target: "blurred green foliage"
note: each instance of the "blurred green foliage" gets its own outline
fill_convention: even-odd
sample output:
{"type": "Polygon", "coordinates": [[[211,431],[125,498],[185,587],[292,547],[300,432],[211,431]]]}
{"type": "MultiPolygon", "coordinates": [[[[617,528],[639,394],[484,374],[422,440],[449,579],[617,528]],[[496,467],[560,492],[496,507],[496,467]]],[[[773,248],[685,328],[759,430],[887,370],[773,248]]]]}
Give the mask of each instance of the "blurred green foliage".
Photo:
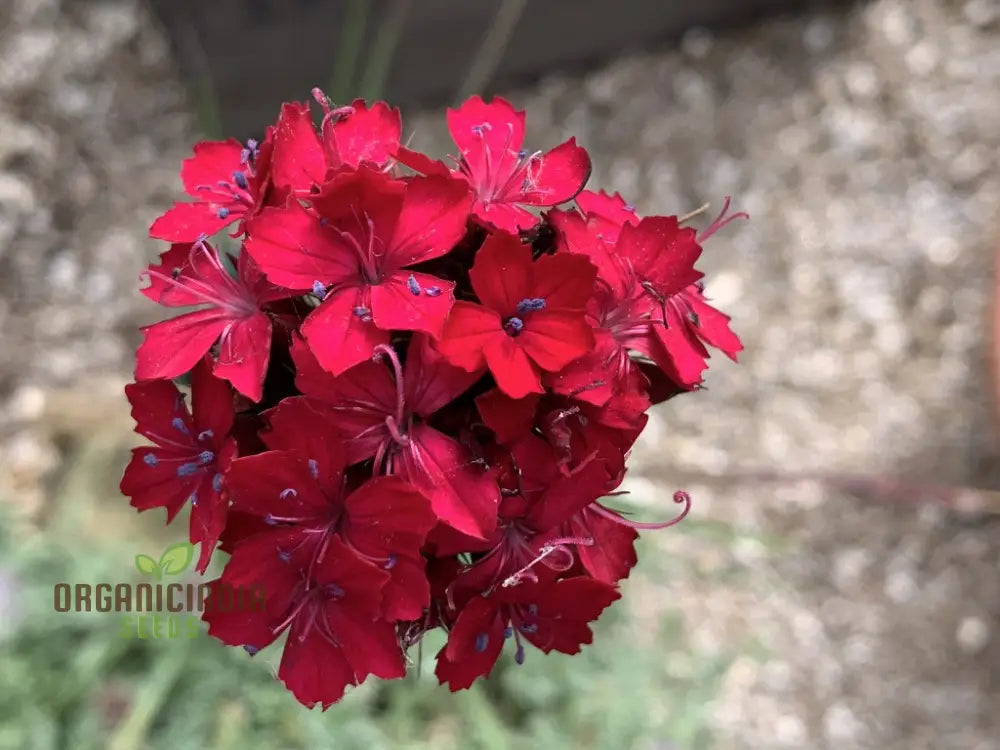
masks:
{"type": "MultiPolygon", "coordinates": [[[[56,613],[53,607],[54,582],[138,581],[132,558],[143,540],[129,539],[111,543],[83,539],[64,521],[45,534],[12,534],[13,522],[0,519],[0,574],[15,593],[0,621],[15,624],[0,632],[0,750],[183,748],[252,749],[299,748],[375,749],[382,748],[464,748],[489,750],[507,748],[709,748],[705,714],[730,659],[699,659],[683,653],[687,638],[673,617],[660,622],[657,637],[642,639],[654,647],[637,647],[621,603],[609,610],[595,628],[595,643],[574,657],[529,651],[525,665],[518,667],[507,652],[489,680],[456,695],[436,685],[433,658],[442,641],[440,635],[429,637],[419,656],[421,670],[396,683],[369,681],[326,712],[304,710],[274,678],[281,652],[273,646],[251,659],[242,650],[226,648],[203,633],[198,639],[146,640],[120,637],[120,614],[56,613]],[[690,657],[690,677],[680,682],[667,673],[668,658],[690,657]]],[[[637,575],[657,574],[655,556],[642,569],[637,575]]]]}

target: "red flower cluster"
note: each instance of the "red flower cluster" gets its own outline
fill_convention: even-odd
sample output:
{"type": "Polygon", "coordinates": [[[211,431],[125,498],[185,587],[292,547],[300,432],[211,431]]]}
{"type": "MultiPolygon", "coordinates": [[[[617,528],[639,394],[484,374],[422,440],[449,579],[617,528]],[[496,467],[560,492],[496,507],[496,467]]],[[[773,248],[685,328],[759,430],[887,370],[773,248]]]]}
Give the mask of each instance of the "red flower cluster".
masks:
{"type": "Polygon", "coordinates": [[[524,115],[502,99],[471,99],[447,117],[458,152],[453,168],[402,146],[399,112],[382,103],[334,108],[318,90],[319,127],[307,103],[286,104],[262,141],[200,143],[181,171],[190,202],[178,203],[152,224],[151,236],[174,243],[149,269],[145,296],[164,306],[199,308],[148,327],[137,357],[136,382],[126,389],[140,433],[156,445],[136,449],[120,486],[139,510],[165,506],[168,522],[190,503],[190,540],[202,546],[198,567],[204,573],[217,546],[231,556],[213,586],[262,586],[267,606],[253,613],[206,607],[210,633],[253,654],[287,632],[279,676],[303,704],[328,706],[369,675],[390,679],[405,674],[405,651],[433,627],[448,631],[447,644],[438,655],[437,676],[454,691],[489,673],[508,639],[520,664],[526,642],[545,652],[575,653],[593,637],[588,625],[620,595],[617,586],[635,563],[636,529],[669,527],[630,521],[601,502],[623,481],[627,454],[646,423],[649,406],[699,385],[711,345],[733,358],[741,348],[724,315],[706,303],[695,267],[704,240],[736,215],[723,214],[700,236],[675,216],[641,217],[618,196],[582,191],[590,171],[589,156],[572,139],[548,152],[524,151],[524,115]],[[227,227],[240,242],[238,252],[222,251],[207,238],[227,227]],[[189,373],[192,410],[172,380],[189,373]]]}

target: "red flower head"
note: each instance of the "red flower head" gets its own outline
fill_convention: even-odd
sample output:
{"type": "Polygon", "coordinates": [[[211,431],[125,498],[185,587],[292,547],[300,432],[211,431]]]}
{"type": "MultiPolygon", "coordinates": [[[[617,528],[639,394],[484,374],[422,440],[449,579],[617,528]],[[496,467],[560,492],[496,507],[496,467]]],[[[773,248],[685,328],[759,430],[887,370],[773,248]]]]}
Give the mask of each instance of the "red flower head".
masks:
{"type": "Polygon", "coordinates": [[[277,675],[300,702],[311,707],[321,703],[324,709],[340,699],[348,685],[359,685],[370,675],[388,679],[405,676],[405,666],[393,623],[382,618],[383,592],[390,580],[390,573],[361,558],[336,537],[328,537],[321,557],[311,547],[300,544],[296,532],[282,529],[256,535],[238,544],[220,579],[212,582],[203,617],[209,624],[209,633],[229,645],[243,646],[252,656],[289,630],[277,675]],[[264,606],[234,606],[225,600],[242,592],[262,592],[264,606]]]}
{"type": "Polygon", "coordinates": [[[332,422],[300,399],[286,401],[269,414],[272,430],[262,434],[270,450],[234,461],[227,478],[234,511],[262,518],[265,526],[290,526],[297,544],[311,548],[319,561],[333,536],[338,536],[356,555],[391,573],[385,591],[385,615],[390,619],[418,618],[430,600],[420,548],[435,519],[427,499],[417,488],[398,477],[375,477],[352,490],[344,474],[347,459],[346,448],[332,422]]]}
{"type": "Polygon", "coordinates": [[[479,677],[489,675],[507,640],[513,639],[516,645],[515,660],[520,664],[526,658],[521,637],[545,653],[556,651],[568,654],[578,653],[582,645],[591,643],[593,635],[588,624],[597,619],[603,610],[621,596],[611,584],[585,577],[574,577],[554,582],[525,583],[514,587],[496,589],[489,596],[473,598],[462,610],[450,631],[447,645],[439,652],[436,674],[442,684],[447,683],[452,691],[468,688],[479,677]]]}
{"type": "Polygon", "coordinates": [[[369,108],[361,98],[356,100],[349,106],[334,109],[319,89],[314,89],[313,94],[324,110],[319,133],[315,128],[308,104],[294,103],[284,105],[274,134],[274,152],[272,162],[272,178],[275,185],[289,187],[300,194],[308,194],[314,186],[322,185],[331,173],[344,167],[357,168],[363,162],[382,170],[388,167],[399,144],[401,125],[400,112],[379,101],[369,108]]]}
{"type": "Polygon", "coordinates": [[[136,447],[120,485],[121,492],[130,497],[132,506],[142,511],[161,506],[167,509],[167,523],[171,522],[186,502],[191,504],[189,540],[202,546],[197,570],[205,571],[226,522],[228,502],[224,495],[224,475],[236,453],[236,441],[229,436],[234,418],[232,393],[228,385],[212,376],[210,364],[206,361],[195,367],[192,377],[193,414],[186,408],[184,396],[175,385],[165,380],[151,380],[126,386],[126,394],[132,406],[132,415],[136,422],[136,432],[152,441],[155,447],[136,447]]]}
{"type": "Polygon", "coordinates": [[[408,267],[446,254],[464,236],[470,201],[460,182],[444,177],[415,178],[405,183],[364,166],[357,171],[338,174],[311,198],[312,211],[291,200],[285,208],[268,208],[250,223],[247,249],[273,283],[300,289],[312,289],[323,301],[304,322],[300,330],[322,367],[337,375],[370,357],[377,345],[389,343],[389,330],[415,330],[438,336],[452,306],[454,284],[408,267]]]}
{"type": "MultiPolygon", "coordinates": [[[[456,173],[466,179],[475,197],[472,212],[485,225],[513,233],[533,227],[539,220],[524,206],[541,207],[554,206],[571,200],[582,189],[590,175],[591,163],[586,151],[572,138],[546,153],[522,151],[525,131],[525,113],[514,109],[510,103],[499,97],[488,103],[474,95],[457,110],[449,109],[447,115],[449,131],[459,150],[456,173]]],[[[445,165],[401,146],[398,151],[399,161],[424,174],[441,174],[449,171],[445,165]]]]}
{"type": "MultiPolygon", "coordinates": [[[[719,218],[699,236],[692,227],[682,227],[676,217],[653,217],[641,219],[620,198],[583,192],[577,201],[586,212],[586,217],[574,212],[552,211],[548,217],[560,233],[562,249],[587,256],[598,268],[598,290],[589,307],[591,322],[598,330],[598,347],[590,361],[575,364],[566,375],[561,392],[582,387],[583,383],[600,381],[608,368],[618,383],[632,376],[636,366],[628,357],[628,350],[636,350],[655,360],[665,372],[680,385],[691,388],[701,381],[708,354],[704,342],[715,346],[734,359],[743,346],[728,326],[729,318],[706,303],[699,280],[704,275],[693,267],[701,253],[701,243],[730,221],[746,214],[726,215],[729,205],[728,197],[719,218]]],[[[605,396],[610,391],[598,389],[590,398],[605,396]]]]}
{"type": "Polygon", "coordinates": [[[325,416],[346,439],[349,463],[373,458],[373,472],[400,475],[426,493],[440,522],[472,537],[483,538],[495,529],[499,494],[494,479],[475,464],[466,446],[427,423],[435,413],[465,392],[482,375],[481,371],[470,373],[448,364],[430,345],[426,337],[417,333],[410,341],[404,367],[391,347],[380,347],[379,355],[389,363],[369,361],[356,366],[336,378],[321,369],[303,346],[292,347],[297,369],[297,385],[310,400],[326,408],[325,416]]]}
{"type": "Polygon", "coordinates": [[[164,214],[155,220],[149,231],[151,237],[176,242],[191,243],[238,222],[237,233],[242,232],[244,220],[259,211],[265,200],[270,182],[270,161],[272,145],[270,131],[262,144],[252,139],[244,145],[233,139],[225,141],[201,142],[194,147],[194,156],[184,161],[181,176],[185,191],[196,200],[191,203],[178,202],[164,214]]]}
{"type": "Polygon", "coordinates": [[[265,310],[267,303],[286,298],[292,293],[268,282],[247,253],[241,251],[236,262],[237,274],[234,278],[224,266],[218,252],[203,240],[193,244],[176,244],[162,254],[160,265],[150,265],[147,272],[152,284],[142,292],[149,298],[165,306],[178,307],[205,305],[203,309],[145,327],[145,340],[138,350],[135,377],[140,380],[177,377],[188,371],[213,347],[217,348],[213,369],[216,376],[229,380],[238,391],[254,401],[260,401],[271,347],[272,321],[265,310]]]}
{"type": "Polygon", "coordinates": [[[456,303],[437,347],[451,363],[470,371],[487,366],[503,391],[513,398],[543,391],[540,375],[541,371],[557,371],[590,350],[594,342],[592,331],[585,318],[585,308],[593,288],[596,270],[585,258],[568,254],[546,256],[532,262],[531,249],[512,235],[500,233],[490,236],[479,251],[469,275],[472,286],[482,305],[461,301],[456,303]]]}
{"type": "Polygon", "coordinates": [[[723,213],[700,235],[675,216],[640,217],[617,195],[581,191],[591,169],[588,154],[571,139],[546,153],[523,151],[525,115],[502,99],[472,98],[446,116],[458,150],[454,169],[401,146],[400,114],[383,102],[334,107],[317,88],[321,119],[304,103],[285,104],[263,143],[200,143],[181,173],[193,203],[179,203],[154,223],[151,233],[176,243],[148,268],[147,297],[166,307],[200,307],[146,328],[129,397],[139,432],[155,444],[135,450],[120,486],[138,510],[165,506],[169,523],[190,500],[190,538],[201,545],[201,572],[217,546],[231,556],[211,588],[204,615],[212,635],[251,654],[285,637],[278,676],[300,702],[327,707],[370,675],[392,679],[405,674],[405,652],[431,630],[445,629],[448,641],[437,657],[436,676],[455,691],[490,673],[508,639],[520,664],[527,646],[572,654],[591,641],[590,624],[620,595],[617,586],[637,562],[634,543],[640,530],[666,528],[683,519],[692,505],[685,492],[674,493],[678,516],[662,523],[639,523],[614,507],[631,449],[647,422],[650,406],[698,386],[711,345],[734,357],[741,347],[725,316],[706,304],[695,265],[705,239],[738,215],[723,213]],[[233,224],[244,245],[233,259],[216,251],[206,237],[233,224]],[[193,414],[172,382],[192,369],[193,414]],[[396,177],[397,160],[423,174],[396,177]],[[576,209],[535,212],[576,198],[576,209]]]}

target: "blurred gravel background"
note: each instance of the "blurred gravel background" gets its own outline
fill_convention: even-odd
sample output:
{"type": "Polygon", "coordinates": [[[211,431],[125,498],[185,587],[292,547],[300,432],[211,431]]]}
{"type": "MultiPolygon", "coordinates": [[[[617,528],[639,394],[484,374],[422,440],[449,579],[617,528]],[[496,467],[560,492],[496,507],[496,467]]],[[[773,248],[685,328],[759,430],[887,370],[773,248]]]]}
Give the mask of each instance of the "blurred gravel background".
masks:
{"type": "MultiPolygon", "coordinates": [[[[683,615],[683,652],[663,654],[679,683],[692,678],[694,663],[740,647],[743,654],[729,665],[708,719],[716,748],[1000,749],[1000,522],[993,513],[942,509],[936,484],[998,488],[1000,466],[987,356],[993,259],[1000,233],[1000,0],[875,0],[841,13],[790,17],[718,37],[692,30],[679,44],[615,61],[586,75],[555,75],[509,97],[529,111],[529,136],[543,148],[573,133],[595,157],[592,185],[620,191],[642,211],[683,213],[728,194],[753,217],[710,241],[704,260],[710,297],[731,316],[747,347],[741,366],[717,360],[705,390],[662,407],[634,452],[631,490],[659,517],[672,490],[682,486],[695,496],[694,517],[717,535],[662,532],[656,547],[675,563],[665,581],[634,575],[625,598],[639,624],[670,611],[683,615]],[[747,475],[756,471],[881,476],[880,482],[760,482],[747,475]]],[[[164,39],[137,2],[6,0],[0,8],[0,466],[0,494],[12,497],[29,521],[44,521],[46,497],[83,445],[110,444],[97,480],[114,487],[130,425],[118,389],[127,377],[135,325],[155,315],[134,291],[138,272],[156,250],[141,231],[179,190],[176,172],[196,133],[164,39]]],[[[444,152],[440,122],[410,115],[417,145],[444,152]]]]}

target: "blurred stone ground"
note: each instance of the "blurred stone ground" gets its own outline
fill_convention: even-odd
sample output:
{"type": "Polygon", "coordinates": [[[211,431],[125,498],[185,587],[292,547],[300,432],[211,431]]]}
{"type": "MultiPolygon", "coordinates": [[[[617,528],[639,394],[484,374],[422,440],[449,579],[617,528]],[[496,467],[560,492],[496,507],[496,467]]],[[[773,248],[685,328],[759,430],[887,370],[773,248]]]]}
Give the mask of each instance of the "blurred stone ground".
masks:
{"type": "MultiPolygon", "coordinates": [[[[633,456],[632,490],[655,517],[671,512],[664,499],[679,485],[694,494],[696,528],[717,533],[662,532],[658,544],[677,564],[668,581],[633,576],[625,599],[638,621],[679,609],[690,654],[663,654],[683,681],[693,659],[708,658],[745,643],[744,656],[732,663],[710,712],[717,748],[1000,749],[1000,523],[996,516],[912,503],[927,483],[997,487],[1000,471],[986,355],[992,266],[1000,214],[1000,0],[875,0],[847,13],[780,20],[719,37],[693,31],[677,46],[619,60],[585,76],[555,75],[510,97],[529,110],[529,135],[543,148],[573,133],[595,156],[594,185],[620,191],[643,211],[684,212],[729,193],[754,217],[711,241],[704,262],[715,303],[732,315],[747,347],[740,366],[717,360],[705,390],[661,408],[633,456]],[[880,500],[808,482],[764,484],[735,475],[755,469],[875,474],[906,479],[880,500]]],[[[0,10],[0,397],[7,400],[0,418],[0,493],[37,507],[78,443],[127,443],[127,415],[117,390],[127,376],[132,325],[153,315],[134,292],[136,275],[154,249],[140,231],[177,193],[176,171],[194,131],[163,40],[134,2],[11,0],[0,10]]],[[[443,150],[439,122],[410,117],[418,145],[443,150]]],[[[112,450],[100,469],[112,487],[119,465],[112,450]]]]}

